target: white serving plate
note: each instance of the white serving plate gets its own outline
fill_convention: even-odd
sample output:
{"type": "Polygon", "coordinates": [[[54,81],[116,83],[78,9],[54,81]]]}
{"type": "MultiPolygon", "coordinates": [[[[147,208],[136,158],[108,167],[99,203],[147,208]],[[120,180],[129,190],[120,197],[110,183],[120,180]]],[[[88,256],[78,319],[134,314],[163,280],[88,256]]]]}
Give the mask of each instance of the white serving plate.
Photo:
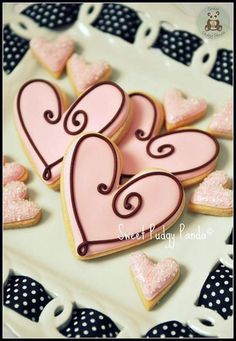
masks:
{"type": "MultiPolygon", "coordinates": [[[[175,246],[170,248],[168,240],[154,240],[133,249],[96,260],[82,261],[75,259],[69,247],[63,220],[59,193],[47,188],[34,173],[20,145],[13,119],[13,100],[20,86],[29,79],[42,78],[54,81],[38,64],[29,50],[13,72],[4,78],[4,154],[24,165],[30,170],[29,191],[31,198],[39,203],[42,208],[43,218],[37,226],[25,229],[4,231],[4,277],[6,281],[10,270],[29,276],[38,281],[56,297],[44,308],[38,323],[29,320],[4,306],[4,322],[18,337],[62,337],[57,328],[70,319],[72,303],[76,303],[81,307],[91,307],[108,315],[119,327],[121,331],[118,337],[141,337],[151,328],[159,323],[174,319],[190,325],[192,329],[204,335],[232,337],[232,317],[225,320],[213,310],[195,306],[202,286],[210,270],[220,259],[227,267],[232,267],[232,262],[228,255],[232,253],[232,247],[224,243],[232,229],[232,218],[218,217],[190,214],[186,209],[178,222],[167,232],[175,234],[175,246]],[[181,264],[181,278],[172,291],[150,312],[146,311],[139,298],[130,277],[128,267],[128,255],[134,250],[141,250],[157,261],[166,257],[174,257],[181,264]],[[187,239],[189,233],[197,235],[198,229],[206,239],[187,239]],[[214,324],[210,327],[202,324],[199,319],[208,319],[214,324]],[[54,311],[59,307],[63,307],[63,312],[54,318],[54,311]],[[185,223],[185,230],[180,234],[180,223],[185,223]]],[[[213,57],[219,43],[208,42],[195,54],[191,68],[187,67],[167,57],[158,50],[148,49],[158,31],[158,23],[163,20],[179,20],[176,27],[180,27],[183,18],[173,5],[171,11],[154,11],[147,5],[135,5],[149,16],[141,14],[145,21],[139,29],[135,43],[132,45],[119,38],[105,34],[92,27],[90,23],[98,13],[100,4],[94,5],[95,9],[91,16],[87,14],[88,4],[84,4],[80,12],[78,21],[66,32],[78,42],[78,51],[91,61],[104,58],[112,65],[113,73],[112,79],[127,91],[142,90],[150,93],[162,100],[165,91],[172,86],[179,88],[189,95],[205,97],[209,103],[208,115],[194,126],[203,129],[207,128],[212,115],[232,94],[232,87],[228,85],[214,80],[205,75],[214,61],[212,56],[204,66],[200,60],[207,50],[213,57]],[[141,33],[149,26],[153,27],[151,35],[146,40],[141,33]]],[[[38,35],[45,34],[49,38],[58,34],[38,27],[29,19],[18,15],[9,19],[15,30],[29,38],[38,35]],[[20,18],[29,28],[25,33],[17,24],[20,18]]],[[[219,139],[221,150],[217,168],[224,170],[232,176],[232,141],[219,139]]],[[[75,96],[67,79],[64,75],[57,83],[73,100],[75,96]]],[[[186,19],[184,29],[194,32],[194,25],[186,19]]],[[[229,47],[230,41],[229,37],[223,41],[223,47],[229,47]]],[[[187,203],[193,189],[186,190],[187,203]]]]}

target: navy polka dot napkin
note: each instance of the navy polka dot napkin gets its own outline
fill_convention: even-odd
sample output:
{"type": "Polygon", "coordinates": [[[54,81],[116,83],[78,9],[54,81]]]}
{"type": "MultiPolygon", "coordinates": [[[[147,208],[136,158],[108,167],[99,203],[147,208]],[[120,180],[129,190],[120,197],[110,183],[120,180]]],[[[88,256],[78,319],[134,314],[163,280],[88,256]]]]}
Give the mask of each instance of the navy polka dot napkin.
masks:
{"type": "Polygon", "coordinates": [[[167,321],[167,322],[160,324],[149,330],[145,336],[147,338],[167,338],[165,337],[172,338],[190,338],[202,336],[200,334],[196,333],[190,328],[177,321],[167,321]]]}
{"type": "MultiPolygon", "coordinates": [[[[96,28],[102,32],[117,36],[125,40],[130,43],[134,43],[135,37],[138,29],[142,22],[135,10],[123,5],[115,3],[104,3],[101,11],[98,16],[92,24],[96,28]]],[[[39,26],[54,30],[63,28],[74,23],[77,19],[81,3],[70,4],[64,3],[36,3],[29,6],[21,12],[36,22],[39,26]]],[[[152,48],[158,48],[167,56],[175,60],[188,66],[190,65],[194,53],[203,43],[202,39],[195,35],[185,31],[179,30],[170,31],[163,27],[161,27],[158,37],[152,48]]],[[[4,70],[7,74],[11,73],[27,51],[29,46],[29,41],[20,37],[12,31],[8,24],[4,28],[4,61],[3,66],[4,70]]],[[[215,63],[209,75],[216,80],[233,85],[233,72],[232,68],[233,62],[233,51],[219,48],[215,63]]]]}

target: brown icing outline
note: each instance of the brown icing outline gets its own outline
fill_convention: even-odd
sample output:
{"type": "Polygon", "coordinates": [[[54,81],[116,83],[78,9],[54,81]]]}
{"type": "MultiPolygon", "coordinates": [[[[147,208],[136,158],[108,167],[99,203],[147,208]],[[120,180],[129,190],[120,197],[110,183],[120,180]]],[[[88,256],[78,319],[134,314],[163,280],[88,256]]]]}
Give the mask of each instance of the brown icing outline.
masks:
{"type": "Polygon", "coordinates": [[[139,96],[143,97],[144,98],[152,105],[154,113],[154,116],[150,131],[147,136],[145,136],[145,132],[141,129],[138,129],[135,131],[135,135],[137,139],[141,141],[145,141],[149,140],[154,132],[157,120],[157,111],[155,103],[150,97],[145,94],[138,92],[134,92],[129,95],[130,97],[139,96]]]}
{"type": "MultiPolygon", "coordinates": [[[[57,124],[61,120],[62,116],[62,110],[61,99],[59,93],[54,85],[48,81],[41,79],[35,79],[27,82],[23,84],[18,93],[17,98],[17,113],[22,127],[29,141],[45,168],[42,174],[42,178],[47,181],[52,177],[51,169],[58,164],[62,162],[63,156],[54,162],[50,164],[48,164],[36,146],[25,125],[20,105],[21,96],[25,88],[32,83],[41,82],[46,84],[52,89],[55,94],[56,98],[58,102],[58,114],[55,120],[53,120],[54,113],[50,110],[46,110],[43,114],[46,121],[51,124],[57,124]]],[[[82,132],[86,127],[88,120],[88,116],[86,112],[82,110],[78,110],[73,113],[72,118],[72,123],[76,126],[81,126],[77,131],[70,131],[67,126],[68,120],[71,113],[80,101],[88,94],[92,91],[99,86],[107,84],[116,87],[119,91],[122,97],[121,103],[116,113],[113,117],[98,133],[102,133],[109,127],[110,127],[120,114],[125,102],[125,93],[122,88],[113,82],[109,81],[102,81],[104,82],[97,83],[89,88],[84,92],[78,98],[70,107],[67,111],[65,118],[64,116],[63,126],[66,133],[70,135],[76,135],[82,132]],[[83,114],[84,120],[82,124],[77,120],[78,115],[83,114]]]]}
{"type": "MultiPolygon", "coordinates": [[[[85,232],[82,225],[80,221],[78,212],[76,208],[76,202],[74,192],[74,165],[78,150],[80,146],[84,140],[91,137],[95,137],[100,139],[106,142],[109,146],[114,158],[114,166],[112,178],[112,185],[109,186],[109,193],[113,188],[115,180],[119,174],[117,173],[118,167],[118,156],[116,151],[112,143],[105,136],[94,133],[89,133],[82,136],[77,142],[73,149],[70,166],[70,191],[72,207],[74,216],[83,241],[77,246],[77,251],[80,256],[85,256],[88,251],[89,245],[96,244],[100,244],[116,242],[122,241],[118,238],[103,240],[93,240],[91,241],[87,240],[85,232]]],[[[172,216],[174,216],[181,206],[184,194],[182,186],[179,180],[172,174],[161,171],[154,171],[149,173],[143,174],[134,178],[120,188],[113,197],[112,206],[114,213],[120,217],[124,218],[128,218],[132,215],[136,214],[142,205],[142,198],[140,194],[135,192],[132,192],[127,195],[124,200],[124,207],[129,210],[133,208],[129,201],[130,197],[136,196],[139,200],[137,207],[131,213],[127,215],[123,215],[118,212],[115,206],[115,203],[119,195],[126,189],[136,182],[146,177],[158,175],[163,175],[171,178],[175,181],[178,186],[180,194],[177,205],[176,206],[172,213],[169,214],[165,219],[155,226],[154,230],[159,227],[164,225],[172,216]]],[[[143,232],[138,233],[138,234],[150,232],[150,230],[148,229],[143,232]]]]}
{"type": "MultiPolygon", "coordinates": [[[[203,165],[192,168],[187,170],[175,172],[172,172],[172,174],[177,175],[186,174],[198,170],[207,166],[212,162],[218,157],[220,148],[219,143],[215,137],[208,133],[199,129],[180,129],[182,130],[171,131],[159,136],[155,136],[149,140],[146,147],[146,151],[149,156],[153,158],[161,158],[166,157],[174,153],[175,148],[173,145],[169,144],[164,144],[158,147],[158,152],[162,152],[165,148],[170,148],[170,149],[166,154],[156,155],[151,152],[149,150],[152,143],[157,140],[162,138],[162,137],[174,134],[189,132],[195,132],[206,135],[215,143],[216,149],[214,154],[211,158],[211,159],[204,163],[203,165]]],[[[122,173],[122,177],[123,176],[131,177],[133,175],[129,174],[126,174],[122,173]]],[[[171,170],[166,170],[169,171],[171,170]]]]}

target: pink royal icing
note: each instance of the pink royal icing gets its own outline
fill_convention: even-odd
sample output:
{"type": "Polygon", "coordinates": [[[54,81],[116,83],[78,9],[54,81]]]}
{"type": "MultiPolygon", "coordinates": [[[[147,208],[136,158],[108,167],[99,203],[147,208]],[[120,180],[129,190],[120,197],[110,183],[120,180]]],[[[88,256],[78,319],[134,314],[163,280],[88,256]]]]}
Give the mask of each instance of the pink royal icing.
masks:
{"type": "Polygon", "coordinates": [[[150,235],[150,228],[156,227],[155,232],[162,230],[166,226],[170,226],[182,212],[183,204],[183,190],[177,179],[171,174],[155,171],[144,172],[133,178],[120,188],[119,184],[120,174],[119,158],[110,141],[101,135],[90,133],[83,136],[72,142],[64,159],[63,180],[62,187],[67,214],[73,234],[76,249],[80,256],[92,256],[106,252],[114,252],[120,248],[137,243],[140,239],[136,235],[142,231],[146,240],[150,235]],[[133,239],[125,239],[125,236],[135,236],[133,239]],[[86,249],[84,253],[78,251],[82,251],[83,244],[86,249]]]}
{"type": "MultiPolygon", "coordinates": [[[[143,97],[143,95],[138,93],[131,96],[134,118],[131,126],[124,139],[120,142],[119,147],[122,153],[123,159],[123,165],[122,174],[127,175],[133,175],[147,168],[157,168],[164,169],[176,175],[181,181],[195,177],[202,174],[213,167],[217,159],[219,151],[219,145],[215,138],[202,131],[194,129],[187,129],[169,133],[155,137],[155,133],[150,136],[148,134],[153,123],[154,109],[150,104],[150,99],[143,97]],[[148,138],[144,139],[137,138],[137,131],[143,131],[143,136],[148,136],[148,138]]],[[[157,121],[160,120],[160,114],[157,110],[157,121]]]]}
{"type": "Polygon", "coordinates": [[[7,184],[3,189],[3,205],[4,209],[3,213],[4,219],[4,223],[11,223],[29,220],[34,218],[40,211],[39,206],[35,203],[31,201],[25,200],[27,193],[27,189],[26,185],[22,182],[18,181],[14,181],[7,184]]]}
{"type": "Polygon", "coordinates": [[[228,134],[232,133],[233,128],[232,126],[233,122],[232,115],[232,100],[229,100],[226,104],[219,112],[215,114],[212,121],[210,125],[210,129],[217,132],[220,132],[228,134]]]}
{"type": "Polygon", "coordinates": [[[207,106],[207,102],[203,99],[191,98],[185,99],[182,94],[180,90],[176,89],[171,89],[166,92],[164,99],[164,105],[166,116],[166,120],[170,123],[174,124],[186,119],[186,118],[190,118],[206,110],[207,106]]]}
{"type": "Polygon", "coordinates": [[[94,131],[101,132],[111,138],[115,133],[125,122],[128,116],[129,110],[129,98],[119,86],[111,82],[105,82],[99,83],[89,89],[74,102],[67,111],[63,114],[65,109],[62,104],[57,89],[50,83],[43,80],[33,80],[24,84],[17,96],[16,104],[15,117],[18,130],[22,139],[38,170],[45,182],[49,184],[54,182],[60,177],[61,163],[63,157],[66,149],[75,136],[85,131],[94,131]]]}
{"type": "Polygon", "coordinates": [[[73,83],[78,91],[79,92],[81,92],[85,90],[92,85],[93,85],[99,81],[102,77],[108,70],[109,69],[109,65],[104,61],[98,61],[91,64],[88,64],[83,57],[81,57],[74,53],[69,60],[68,59],[67,65],[70,69],[73,83]]]}
{"type": "Polygon", "coordinates": [[[11,162],[9,163],[5,163],[3,167],[3,181],[4,187],[8,182],[19,180],[24,174],[25,170],[23,166],[15,162],[11,162]]]}
{"type": "Polygon", "coordinates": [[[30,42],[30,46],[33,51],[39,58],[48,68],[54,72],[60,72],[65,66],[68,59],[74,51],[75,45],[74,41],[67,36],[62,35],[55,41],[49,41],[43,37],[37,37],[33,38],[30,42]]]}
{"type": "Polygon", "coordinates": [[[232,189],[224,188],[225,184],[229,181],[228,175],[223,171],[215,171],[205,178],[204,180],[195,191],[191,199],[191,203],[197,204],[220,208],[233,208],[233,200],[232,189]]]}
{"type": "Polygon", "coordinates": [[[130,261],[130,266],[136,280],[139,284],[144,295],[146,299],[150,300],[159,294],[168,286],[172,283],[179,271],[179,266],[177,262],[173,259],[167,258],[155,264],[151,259],[141,252],[136,252],[131,254],[130,261]]]}

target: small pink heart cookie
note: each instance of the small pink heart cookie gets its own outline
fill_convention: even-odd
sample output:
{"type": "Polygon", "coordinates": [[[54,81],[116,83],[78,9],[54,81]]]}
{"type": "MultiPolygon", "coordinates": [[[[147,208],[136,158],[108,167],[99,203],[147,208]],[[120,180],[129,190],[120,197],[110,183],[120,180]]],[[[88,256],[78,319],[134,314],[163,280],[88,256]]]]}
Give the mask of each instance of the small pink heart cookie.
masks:
{"type": "Polygon", "coordinates": [[[54,41],[48,41],[46,38],[40,37],[33,38],[30,42],[30,47],[33,53],[40,63],[51,73],[54,78],[59,78],[63,71],[66,65],[67,61],[74,51],[75,47],[74,41],[66,35],[62,35],[54,41]]]}
{"type": "Polygon", "coordinates": [[[190,200],[189,205],[189,211],[205,214],[220,216],[231,216],[233,208],[233,197],[231,187],[231,183],[230,179],[224,171],[215,171],[208,176],[204,180],[194,192],[190,200]]]}
{"type": "Polygon", "coordinates": [[[90,64],[86,62],[84,58],[74,53],[70,58],[67,63],[67,73],[73,86],[73,87],[78,95],[85,90],[91,86],[101,81],[104,81],[110,78],[111,72],[111,68],[107,62],[103,61],[98,61],[90,64]]]}
{"type": "Polygon", "coordinates": [[[131,176],[145,169],[156,168],[165,170],[175,175],[185,187],[201,181],[207,175],[214,170],[219,153],[219,144],[217,140],[209,134],[203,131],[195,129],[184,129],[166,133],[161,135],[157,135],[162,127],[163,118],[162,107],[160,103],[149,95],[138,92],[130,94],[133,111],[133,119],[129,129],[124,137],[118,145],[123,157],[123,161],[122,176],[131,176]]]}
{"type": "Polygon", "coordinates": [[[147,310],[151,310],[160,300],[171,288],[175,284],[178,279],[180,275],[180,269],[179,265],[176,260],[167,258],[155,264],[147,255],[142,252],[136,252],[130,255],[130,268],[132,276],[138,292],[144,305],[147,310]]]}
{"type": "Polygon", "coordinates": [[[62,93],[52,84],[45,80],[36,79],[26,82],[20,89],[16,99],[15,110],[15,118],[17,129],[24,144],[27,154],[34,165],[37,172],[45,183],[51,188],[58,189],[59,187],[62,160],[68,146],[74,138],[83,132],[88,131],[93,131],[102,133],[108,136],[115,141],[119,140],[127,129],[126,127],[130,124],[130,104],[129,97],[117,84],[108,81],[95,84],[86,91],[66,110],[62,93]]]}
{"type": "Polygon", "coordinates": [[[230,99],[222,109],[214,115],[209,127],[208,130],[211,134],[217,137],[220,137],[232,139],[233,127],[232,109],[233,110],[232,104],[232,100],[230,99]]]}
{"type": "Polygon", "coordinates": [[[204,99],[190,98],[187,99],[183,97],[183,95],[181,91],[177,89],[173,88],[174,89],[169,89],[166,93],[164,97],[164,103],[166,127],[167,131],[173,130],[180,127],[185,126],[201,118],[205,115],[207,108],[207,104],[204,99]]]}
{"type": "Polygon", "coordinates": [[[4,228],[6,229],[13,228],[26,227],[34,225],[40,220],[41,216],[41,211],[38,205],[32,201],[26,200],[27,196],[27,189],[26,185],[22,182],[18,181],[12,181],[4,186],[3,191],[3,205],[4,209],[3,212],[4,228]]]}
{"type": "Polygon", "coordinates": [[[181,184],[172,174],[159,170],[142,171],[123,185],[119,184],[122,162],[120,153],[116,145],[103,135],[94,133],[86,133],[74,140],[67,150],[63,163],[63,175],[61,179],[61,191],[64,217],[76,255],[81,259],[87,259],[107,255],[147,241],[171,227],[181,214],[184,207],[184,194],[181,184]]]}
{"type": "Polygon", "coordinates": [[[21,165],[15,162],[7,162],[7,158],[5,157],[4,156],[3,175],[3,184],[4,186],[10,182],[15,181],[20,181],[25,182],[28,178],[28,171],[21,165]]]}

